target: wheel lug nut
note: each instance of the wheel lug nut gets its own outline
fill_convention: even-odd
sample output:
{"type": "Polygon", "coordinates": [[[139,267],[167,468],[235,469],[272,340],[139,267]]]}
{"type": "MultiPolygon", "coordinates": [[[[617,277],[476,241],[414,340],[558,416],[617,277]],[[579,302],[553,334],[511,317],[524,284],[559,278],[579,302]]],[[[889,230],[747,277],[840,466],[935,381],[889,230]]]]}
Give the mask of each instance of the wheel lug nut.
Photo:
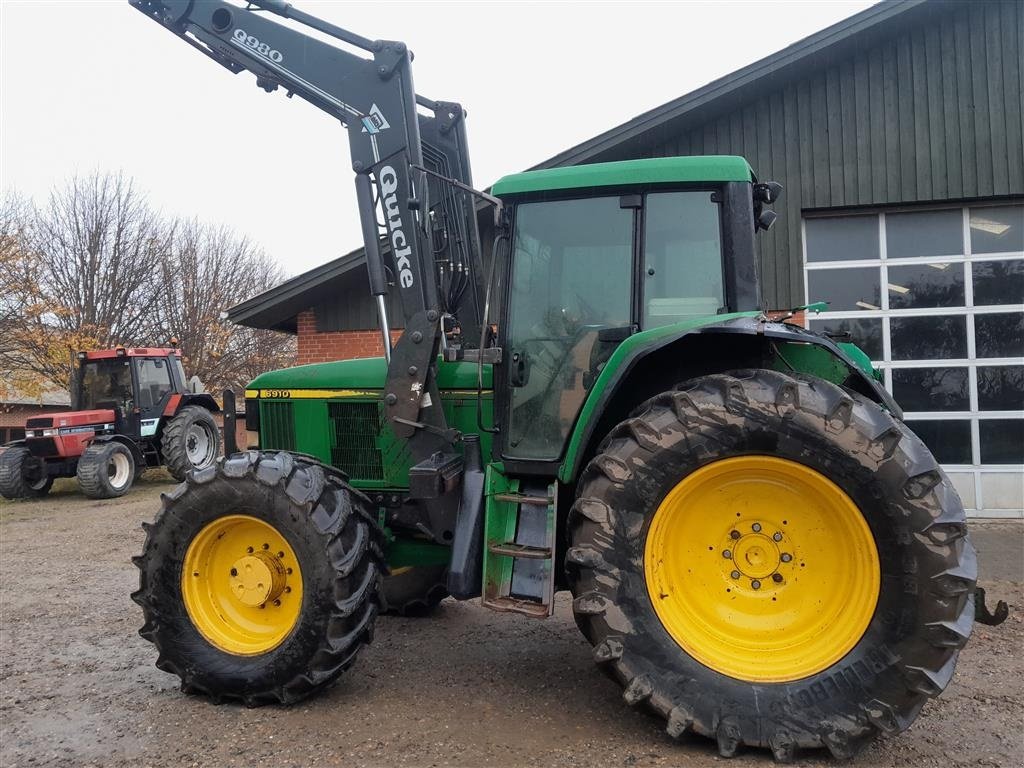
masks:
{"type": "Polygon", "coordinates": [[[261,546],[264,550],[268,550],[269,548],[269,544],[265,543],[261,546]]]}
{"type": "Polygon", "coordinates": [[[252,554],[254,551],[253,547],[249,546],[251,547],[247,547],[247,553],[252,554]]]}
{"type": "Polygon", "coordinates": [[[761,582],[757,580],[753,580],[751,584],[752,588],[756,590],[760,589],[761,585],[761,582]]]}
{"type": "Polygon", "coordinates": [[[781,574],[776,573],[772,575],[772,577],[774,582],[779,583],[783,581],[783,578],[781,574]]]}
{"type": "Polygon", "coordinates": [[[730,532],[730,537],[735,540],[739,538],[740,538],[741,534],[738,531],[734,530],[730,532]]]}
{"type": "Polygon", "coordinates": [[[758,523],[754,523],[752,526],[752,530],[755,532],[760,532],[761,530],[761,525],[758,523]]]}
{"type": "Polygon", "coordinates": [[[722,551],[722,556],[727,559],[731,559],[732,558],[732,554],[730,550],[727,549],[722,551]]]}
{"type": "Polygon", "coordinates": [[[773,535],[773,540],[777,542],[782,540],[783,537],[781,533],[777,532],[773,535]]]}
{"type": "Polygon", "coordinates": [[[230,571],[230,575],[233,577],[237,576],[237,569],[235,568],[231,568],[230,571]]]}
{"type": "Polygon", "coordinates": [[[732,579],[739,579],[741,575],[739,571],[733,570],[730,575],[732,579]]]}
{"type": "Polygon", "coordinates": [[[276,606],[280,606],[281,605],[281,601],[279,599],[275,599],[274,601],[274,605],[276,606]]]}
{"type": "Polygon", "coordinates": [[[782,562],[786,562],[787,563],[791,561],[792,560],[792,556],[788,553],[782,553],[781,558],[782,562]]]}

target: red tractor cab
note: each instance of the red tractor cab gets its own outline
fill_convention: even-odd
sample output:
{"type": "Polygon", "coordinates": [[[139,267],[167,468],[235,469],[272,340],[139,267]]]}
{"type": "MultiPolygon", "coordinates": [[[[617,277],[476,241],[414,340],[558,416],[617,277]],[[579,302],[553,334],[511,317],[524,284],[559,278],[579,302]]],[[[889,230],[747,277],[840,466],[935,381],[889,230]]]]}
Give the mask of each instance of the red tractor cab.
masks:
{"type": "Polygon", "coordinates": [[[73,411],[49,414],[27,419],[24,439],[7,443],[0,455],[0,494],[9,499],[45,496],[55,478],[76,476],[84,493],[91,498],[111,498],[125,494],[139,474],[148,467],[165,466],[175,479],[182,480],[188,471],[213,465],[220,451],[220,433],[212,414],[221,410],[211,395],[188,391],[179,348],[126,347],[80,352],[72,392],[73,411]]]}

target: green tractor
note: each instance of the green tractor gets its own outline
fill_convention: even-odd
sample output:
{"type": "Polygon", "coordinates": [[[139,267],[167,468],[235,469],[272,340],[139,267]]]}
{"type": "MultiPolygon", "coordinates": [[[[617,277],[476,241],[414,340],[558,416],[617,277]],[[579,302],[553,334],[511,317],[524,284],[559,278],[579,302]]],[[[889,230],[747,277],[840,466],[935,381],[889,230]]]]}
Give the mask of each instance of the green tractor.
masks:
{"type": "Polygon", "coordinates": [[[295,702],[331,684],[354,662],[382,611],[427,613],[444,595],[539,619],[552,615],[556,590],[571,590],[573,614],[601,669],[621,685],[626,703],[656,713],[674,738],[691,731],[713,739],[724,757],[746,746],[769,748],[779,761],[812,747],[848,757],[877,735],[900,733],[949,682],[973,623],[976,564],[960,500],[931,453],[908,428],[866,356],[856,348],[764,315],[757,276],[755,233],[771,225],[779,185],[759,182],[740,157],[674,157],[552,169],[506,176],[488,194],[472,190],[461,106],[416,96],[403,43],[367,40],[275,1],[251,3],[368,52],[361,57],[229,3],[132,0],[132,4],[232,71],[251,70],[265,91],[281,86],[340,119],[348,129],[372,293],[378,298],[386,356],[274,370],[253,380],[246,394],[248,429],[258,432],[259,450],[234,451],[167,494],[139,559],[143,636],[158,647],[158,667],[181,677],[183,690],[251,705],[295,702]],[[401,295],[404,331],[392,349],[385,297],[392,288],[401,295]],[[494,242],[482,249],[476,216],[488,206],[494,211],[494,242]]]}

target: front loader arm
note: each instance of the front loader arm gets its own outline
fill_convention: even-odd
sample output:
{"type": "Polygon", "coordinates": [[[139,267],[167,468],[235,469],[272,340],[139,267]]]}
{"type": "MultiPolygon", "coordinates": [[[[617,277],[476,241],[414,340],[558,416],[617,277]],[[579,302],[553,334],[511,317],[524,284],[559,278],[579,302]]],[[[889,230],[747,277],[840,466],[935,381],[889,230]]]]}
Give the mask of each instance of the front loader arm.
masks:
{"type": "Polygon", "coordinates": [[[467,327],[478,319],[479,240],[472,205],[456,201],[452,189],[434,190],[438,204],[431,206],[431,183],[420,167],[435,168],[465,184],[471,184],[461,123],[463,113],[460,106],[416,97],[410,67],[412,56],[403,42],[367,39],[295,9],[280,0],[256,0],[244,8],[219,0],[129,0],[130,4],[232,72],[252,71],[258,86],[269,92],[282,88],[339,120],[347,128],[372,294],[377,298],[389,367],[384,400],[395,434],[409,440],[411,452],[418,461],[451,448],[451,433],[447,430],[436,387],[436,368],[443,314],[459,290],[471,290],[466,306],[467,327]],[[381,249],[381,235],[391,256],[392,273],[401,296],[405,331],[392,354],[384,301],[388,288],[381,249]],[[444,218],[460,250],[448,263],[451,273],[441,296],[430,222],[444,218]],[[269,19],[268,11],[312,28],[369,54],[365,58],[269,19]],[[436,138],[425,154],[420,132],[421,124],[436,138]],[[435,113],[431,116],[417,114],[417,103],[435,113]],[[386,233],[379,232],[378,209],[383,214],[386,233]]]}

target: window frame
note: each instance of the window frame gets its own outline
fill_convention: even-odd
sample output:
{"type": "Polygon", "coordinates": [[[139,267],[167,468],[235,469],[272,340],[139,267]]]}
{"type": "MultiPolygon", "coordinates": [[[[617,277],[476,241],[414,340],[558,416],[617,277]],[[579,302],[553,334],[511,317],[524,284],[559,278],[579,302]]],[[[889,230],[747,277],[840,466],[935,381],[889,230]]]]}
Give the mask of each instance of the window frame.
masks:
{"type": "Polygon", "coordinates": [[[959,411],[909,411],[904,413],[905,421],[966,421],[970,422],[971,462],[966,464],[942,464],[943,468],[951,472],[973,475],[975,502],[969,509],[995,517],[1023,517],[1023,509],[986,509],[982,478],[984,474],[1019,473],[1024,479],[1024,464],[982,464],[981,459],[980,423],[989,420],[1024,420],[1024,411],[1002,411],[980,410],[978,399],[978,368],[1007,366],[1022,367],[1024,357],[977,358],[974,318],[979,315],[1024,313],[1024,303],[975,306],[972,267],[975,262],[1024,261],[1024,250],[973,254],[971,248],[970,212],[986,208],[1024,205],[1024,200],[1015,199],[968,204],[942,204],[923,206],[862,209],[803,211],[801,219],[801,255],[803,263],[803,289],[808,302],[819,298],[809,295],[810,273],[814,271],[873,267],[880,271],[881,305],[878,310],[826,311],[805,316],[805,327],[812,321],[854,319],[880,319],[882,324],[882,358],[871,362],[883,371],[885,388],[892,393],[892,370],[920,368],[967,368],[969,409],[959,411]],[[895,258],[888,258],[886,230],[886,214],[921,212],[957,209],[961,212],[961,253],[895,258]],[[923,263],[947,263],[961,268],[964,287],[964,303],[963,307],[890,308],[889,268],[923,263]],[[965,316],[967,336],[966,357],[947,359],[940,358],[892,360],[891,319],[907,317],[943,317],[947,316],[965,316]],[[823,261],[808,260],[806,224],[809,219],[837,218],[842,216],[874,216],[877,221],[879,243],[878,258],[823,261]]]}

